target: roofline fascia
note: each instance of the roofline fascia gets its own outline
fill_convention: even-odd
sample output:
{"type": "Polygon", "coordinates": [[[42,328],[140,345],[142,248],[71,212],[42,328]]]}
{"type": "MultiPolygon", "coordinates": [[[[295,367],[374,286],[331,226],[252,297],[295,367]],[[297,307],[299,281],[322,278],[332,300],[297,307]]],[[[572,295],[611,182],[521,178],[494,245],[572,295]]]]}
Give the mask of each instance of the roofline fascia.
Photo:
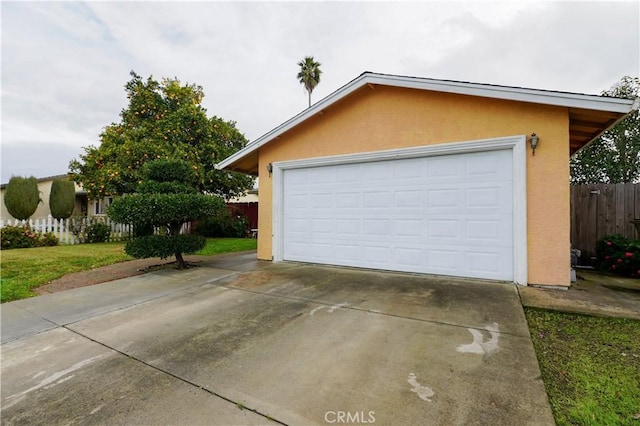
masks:
{"type": "Polygon", "coordinates": [[[572,93],[494,85],[410,77],[381,75],[373,74],[366,83],[384,85],[389,85],[389,81],[393,81],[393,86],[467,95],[550,105],[622,113],[629,113],[635,100],[603,96],[572,93]]]}
{"type": "Polygon", "coordinates": [[[635,104],[634,100],[602,96],[551,91],[474,83],[390,75],[365,72],[350,82],[338,89],[321,100],[265,134],[236,153],[215,165],[216,169],[222,170],[239,159],[248,155],[322,110],[337,101],[368,84],[398,87],[474,96],[566,107],[628,114],[635,104]]]}

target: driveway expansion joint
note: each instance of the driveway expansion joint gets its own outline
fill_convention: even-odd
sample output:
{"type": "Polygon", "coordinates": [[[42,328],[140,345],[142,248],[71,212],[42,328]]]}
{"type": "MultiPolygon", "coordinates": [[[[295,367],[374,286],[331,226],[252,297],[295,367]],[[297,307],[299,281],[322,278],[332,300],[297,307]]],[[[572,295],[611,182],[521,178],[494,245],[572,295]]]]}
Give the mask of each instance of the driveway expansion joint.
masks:
{"type": "Polygon", "coordinates": [[[127,353],[119,350],[102,342],[92,338],[78,331],[68,327],[65,324],[60,327],[70,332],[99,345],[114,352],[163,374],[167,375],[188,385],[201,390],[215,397],[219,398],[236,406],[238,409],[250,411],[275,423],[285,426],[289,426],[288,424],[276,419],[272,416],[261,412],[257,409],[249,407],[242,402],[236,401],[219,393],[209,389],[194,382],[168,371],[153,365],[141,359],[127,353]]]}

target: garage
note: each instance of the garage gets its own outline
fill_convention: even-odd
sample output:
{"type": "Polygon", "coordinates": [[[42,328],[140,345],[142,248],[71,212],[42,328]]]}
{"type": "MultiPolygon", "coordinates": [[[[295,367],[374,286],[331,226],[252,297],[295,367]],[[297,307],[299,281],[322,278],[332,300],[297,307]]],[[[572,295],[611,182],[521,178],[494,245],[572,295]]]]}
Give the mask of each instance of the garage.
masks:
{"type": "Polygon", "coordinates": [[[567,288],[570,284],[570,230],[569,157],[625,116],[632,108],[633,100],[547,90],[366,72],[263,135],[217,165],[220,170],[244,173],[259,177],[258,258],[275,262],[290,261],[515,282],[519,284],[567,288]]]}
{"type": "Polygon", "coordinates": [[[513,156],[510,149],[372,161],[348,162],[310,167],[285,168],[282,172],[282,260],[411,272],[513,281],[513,156]]]}

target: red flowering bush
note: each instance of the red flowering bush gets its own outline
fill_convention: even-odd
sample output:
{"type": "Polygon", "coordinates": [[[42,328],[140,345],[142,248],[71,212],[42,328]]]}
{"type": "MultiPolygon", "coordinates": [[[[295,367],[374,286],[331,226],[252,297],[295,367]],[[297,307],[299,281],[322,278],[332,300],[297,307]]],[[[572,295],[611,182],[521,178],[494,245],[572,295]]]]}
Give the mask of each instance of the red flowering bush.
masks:
{"type": "Polygon", "coordinates": [[[52,233],[43,233],[31,230],[28,226],[24,227],[20,226],[6,226],[0,229],[0,233],[1,249],[29,248],[47,246],[56,246],[59,242],[57,237],[52,233]]]}
{"type": "Polygon", "coordinates": [[[597,242],[596,247],[597,267],[601,270],[614,273],[625,276],[640,278],[640,241],[636,241],[630,240],[618,234],[615,234],[606,236],[597,242]]]}

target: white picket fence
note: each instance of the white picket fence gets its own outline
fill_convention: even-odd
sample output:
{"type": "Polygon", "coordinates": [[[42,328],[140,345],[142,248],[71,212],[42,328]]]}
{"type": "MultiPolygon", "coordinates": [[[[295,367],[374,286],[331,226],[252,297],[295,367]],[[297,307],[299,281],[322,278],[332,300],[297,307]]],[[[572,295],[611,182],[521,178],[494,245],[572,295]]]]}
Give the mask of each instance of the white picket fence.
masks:
{"type": "MultiPolygon", "coordinates": [[[[132,225],[119,224],[112,221],[105,215],[97,215],[89,217],[84,217],[72,218],[61,220],[55,219],[50,215],[46,218],[29,219],[25,221],[17,220],[4,220],[0,219],[0,229],[6,226],[23,226],[28,225],[32,230],[46,233],[51,232],[58,238],[61,244],[76,244],[86,242],[86,230],[89,225],[96,223],[103,223],[111,227],[111,233],[107,241],[121,241],[130,239],[133,233],[132,225]]],[[[182,234],[191,234],[192,222],[184,223],[180,232],[182,234]]],[[[154,232],[158,234],[163,232],[163,228],[156,228],[154,232]]]]}
{"type": "Polygon", "coordinates": [[[109,218],[103,215],[88,217],[72,218],[61,220],[55,219],[50,215],[46,218],[39,218],[26,220],[0,220],[0,228],[7,226],[23,226],[28,225],[32,230],[46,233],[51,232],[57,237],[62,244],[76,244],[85,242],[87,227],[94,223],[103,223],[111,227],[111,233],[108,241],[120,241],[129,239],[132,233],[132,229],[131,225],[125,225],[112,222],[109,218]]]}

